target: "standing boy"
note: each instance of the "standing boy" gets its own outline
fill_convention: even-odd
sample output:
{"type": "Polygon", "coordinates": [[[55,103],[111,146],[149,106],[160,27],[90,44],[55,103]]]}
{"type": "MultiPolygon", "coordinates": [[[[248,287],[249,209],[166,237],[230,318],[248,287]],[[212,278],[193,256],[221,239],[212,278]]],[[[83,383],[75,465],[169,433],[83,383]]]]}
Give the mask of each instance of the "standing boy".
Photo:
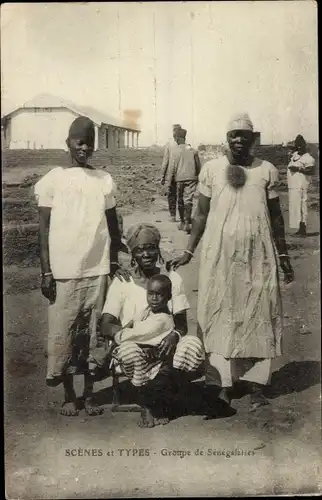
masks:
{"type": "Polygon", "coordinates": [[[177,188],[178,208],[180,219],[179,230],[183,230],[189,235],[191,231],[191,218],[193,206],[193,199],[198,183],[198,178],[201,168],[200,159],[197,151],[189,145],[185,143],[187,131],[184,128],[177,131],[176,140],[178,145],[173,156],[173,166],[174,178],[177,188]]]}
{"type": "Polygon", "coordinates": [[[173,174],[173,168],[172,170],[173,163],[172,161],[174,152],[177,147],[176,136],[177,138],[177,133],[181,128],[181,124],[173,124],[173,140],[166,145],[163,159],[162,164],[162,173],[161,184],[163,185],[167,182],[167,193],[169,212],[171,220],[174,222],[176,221],[177,197],[177,190],[176,185],[173,174]]]}
{"type": "Polygon", "coordinates": [[[46,381],[47,385],[53,388],[63,382],[65,397],[60,413],[67,416],[76,416],[79,410],[73,383],[73,375],[83,373],[85,378],[83,399],[86,412],[91,415],[102,413],[101,409],[92,405],[93,380],[88,373],[88,359],[90,348],[96,344],[96,326],[105,298],[107,286],[107,275],[115,273],[118,268],[118,252],[122,247],[115,206],[115,186],[110,174],[101,170],[96,170],[87,163],[94,149],[95,130],[93,122],[85,117],[77,117],[71,125],[66,143],[70,151],[71,163],[68,168],[56,167],[35,184],[35,193],[39,208],[39,226],[41,275],[42,279],[41,286],[42,293],[49,301],[48,363],[46,381]]]}

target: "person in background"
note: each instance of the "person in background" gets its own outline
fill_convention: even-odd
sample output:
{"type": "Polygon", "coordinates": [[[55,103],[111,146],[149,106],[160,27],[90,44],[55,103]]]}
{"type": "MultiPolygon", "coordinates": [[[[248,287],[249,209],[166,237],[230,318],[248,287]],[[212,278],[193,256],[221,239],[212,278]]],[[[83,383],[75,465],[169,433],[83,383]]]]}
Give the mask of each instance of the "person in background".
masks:
{"type": "Polygon", "coordinates": [[[307,220],[308,210],[307,206],[308,194],[308,190],[310,183],[311,177],[314,173],[315,165],[315,160],[307,151],[307,145],[302,135],[298,135],[294,142],[294,151],[291,157],[288,165],[287,174],[289,197],[289,225],[291,229],[298,229],[298,231],[294,234],[300,237],[305,237],[307,233],[307,220]]]}
{"type": "MultiPolygon", "coordinates": [[[[184,376],[183,372],[192,372],[198,368],[204,359],[204,353],[201,341],[194,335],[188,333],[187,312],[189,305],[185,293],[182,279],[178,273],[172,270],[168,271],[165,267],[160,251],[160,244],[161,236],[157,228],[148,224],[139,224],[129,228],[127,235],[127,243],[132,255],[132,269],[130,282],[118,278],[114,279],[108,291],[102,313],[101,328],[101,334],[106,338],[118,341],[116,359],[123,372],[130,380],[133,386],[137,388],[137,400],[142,408],[141,417],[138,423],[139,427],[152,427],[156,425],[165,424],[169,421],[171,410],[171,403],[175,390],[180,387],[180,382],[184,376]],[[157,346],[142,345],[142,337],[136,340],[127,340],[126,336],[131,334],[131,322],[135,322],[136,318],[143,317],[148,306],[147,295],[147,287],[151,284],[150,277],[167,275],[171,282],[172,291],[168,306],[174,320],[174,327],[162,340],[157,342],[157,346]],[[119,329],[114,326],[128,327],[123,341],[122,332],[118,338],[119,329]]],[[[146,332],[145,337],[149,344],[155,336],[155,321],[152,321],[151,330],[153,334],[146,332]]],[[[153,297],[153,302],[159,301],[153,297]]]]}
{"type": "Polygon", "coordinates": [[[191,220],[193,205],[193,200],[198,184],[198,178],[201,168],[200,158],[199,157],[198,152],[185,142],[187,132],[184,128],[177,131],[176,141],[179,146],[174,150],[172,162],[173,162],[174,180],[177,187],[177,192],[178,208],[180,219],[178,229],[183,230],[188,234],[190,234],[191,228],[191,220]]]}
{"type": "Polygon", "coordinates": [[[278,268],[279,261],[284,274],[287,284],[293,281],[294,275],[288,254],[285,239],[284,221],[276,188],[278,184],[278,169],[269,162],[255,158],[250,154],[254,139],[252,122],[247,114],[238,114],[228,123],[227,136],[229,148],[225,156],[209,161],[203,166],[199,178],[199,196],[197,209],[192,224],[192,231],[186,249],[182,255],[171,262],[174,269],[189,263],[202,236],[203,242],[200,260],[198,304],[198,322],[206,353],[206,398],[208,402],[208,418],[216,414],[216,406],[229,410],[234,382],[241,380],[251,394],[251,410],[267,403],[263,390],[270,381],[272,359],[281,355],[282,315],[278,268]]]}
{"type": "Polygon", "coordinates": [[[162,165],[162,173],[161,184],[164,185],[166,184],[167,192],[167,196],[170,218],[172,222],[176,222],[177,200],[177,191],[175,181],[173,176],[172,163],[173,152],[177,147],[176,136],[177,138],[177,133],[181,128],[181,124],[173,124],[173,140],[166,145],[163,158],[162,165]]]}
{"type": "Polygon", "coordinates": [[[93,122],[85,117],[77,117],[71,125],[66,143],[69,149],[71,161],[68,168],[57,167],[53,169],[35,184],[35,194],[39,209],[39,228],[42,295],[49,300],[48,360],[46,382],[48,386],[55,387],[62,383],[65,391],[65,398],[61,408],[61,415],[74,416],[78,414],[79,407],[73,384],[73,374],[84,374],[85,378],[83,398],[85,410],[90,416],[101,413],[102,409],[94,406],[92,397],[93,381],[88,372],[88,359],[90,350],[96,341],[96,328],[104,302],[108,283],[107,276],[119,273],[128,279],[128,272],[119,269],[118,260],[118,252],[124,249],[121,239],[115,205],[115,195],[116,187],[110,174],[102,170],[96,170],[87,163],[94,149],[95,130],[93,122]]]}

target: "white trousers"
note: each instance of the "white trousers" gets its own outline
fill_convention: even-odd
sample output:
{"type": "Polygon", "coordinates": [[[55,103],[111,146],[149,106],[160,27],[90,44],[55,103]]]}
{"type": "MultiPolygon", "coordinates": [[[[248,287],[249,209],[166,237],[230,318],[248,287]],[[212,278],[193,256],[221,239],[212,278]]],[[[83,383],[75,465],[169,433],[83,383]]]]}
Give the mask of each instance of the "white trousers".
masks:
{"type": "Polygon", "coordinates": [[[308,210],[307,206],[308,194],[308,190],[306,186],[301,188],[289,188],[289,225],[291,229],[298,229],[301,221],[307,225],[307,220],[308,210]]]}
{"type": "Polygon", "coordinates": [[[231,387],[236,380],[240,380],[259,383],[257,384],[268,385],[271,379],[271,359],[247,358],[233,358],[225,359],[222,355],[215,353],[209,353],[206,358],[205,381],[206,385],[215,385],[221,387],[231,387]]]}

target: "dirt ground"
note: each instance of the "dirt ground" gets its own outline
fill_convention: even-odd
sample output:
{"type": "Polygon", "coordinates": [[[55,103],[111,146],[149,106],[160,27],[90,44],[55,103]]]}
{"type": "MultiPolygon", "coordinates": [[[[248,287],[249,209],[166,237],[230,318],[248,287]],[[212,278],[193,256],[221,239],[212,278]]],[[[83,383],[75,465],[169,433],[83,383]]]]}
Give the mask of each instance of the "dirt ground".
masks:
{"type": "MultiPolygon", "coordinates": [[[[232,402],[238,413],[231,417],[207,421],[203,419],[201,391],[202,379],[191,382],[182,397],[180,415],[166,426],[140,430],[136,425],[138,412],[108,412],[112,396],[110,378],[95,385],[97,400],[105,406],[106,412],[99,417],[88,417],[83,411],[75,418],[60,417],[59,410],[63,395],[61,388],[51,389],[45,386],[46,361],[44,354],[47,326],[47,305],[39,290],[39,268],[10,265],[5,270],[5,334],[4,342],[5,364],[5,426],[6,494],[8,499],[34,499],[188,496],[228,496],[321,493],[320,410],[320,280],[319,213],[311,209],[309,216],[309,237],[302,241],[287,235],[297,281],[283,289],[285,331],[283,356],[275,361],[271,387],[267,392],[271,404],[251,414],[247,412],[249,395],[232,402]]],[[[187,237],[176,229],[176,225],[168,221],[164,198],[157,198],[149,212],[136,211],[124,217],[125,228],[138,220],[155,223],[163,235],[162,248],[166,259],[184,249],[187,237]]],[[[191,306],[189,327],[192,333],[196,327],[197,278],[199,257],[197,252],[196,258],[181,271],[191,306]]],[[[121,382],[122,402],[133,402],[128,382],[121,382]]],[[[77,376],[77,392],[82,393],[82,378],[77,376]]],[[[283,204],[287,223],[286,199],[283,194],[283,204]]]]}

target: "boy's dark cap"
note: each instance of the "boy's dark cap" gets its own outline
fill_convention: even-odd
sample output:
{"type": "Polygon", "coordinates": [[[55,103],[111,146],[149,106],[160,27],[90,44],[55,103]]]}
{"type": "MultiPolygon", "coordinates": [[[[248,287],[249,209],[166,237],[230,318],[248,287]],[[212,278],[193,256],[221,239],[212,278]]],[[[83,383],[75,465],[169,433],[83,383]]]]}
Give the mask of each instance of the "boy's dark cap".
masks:
{"type": "Polygon", "coordinates": [[[68,138],[73,139],[80,139],[89,144],[94,146],[95,138],[95,126],[92,120],[87,117],[83,116],[78,116],[72,123],[69,129],[68,138]]]}

